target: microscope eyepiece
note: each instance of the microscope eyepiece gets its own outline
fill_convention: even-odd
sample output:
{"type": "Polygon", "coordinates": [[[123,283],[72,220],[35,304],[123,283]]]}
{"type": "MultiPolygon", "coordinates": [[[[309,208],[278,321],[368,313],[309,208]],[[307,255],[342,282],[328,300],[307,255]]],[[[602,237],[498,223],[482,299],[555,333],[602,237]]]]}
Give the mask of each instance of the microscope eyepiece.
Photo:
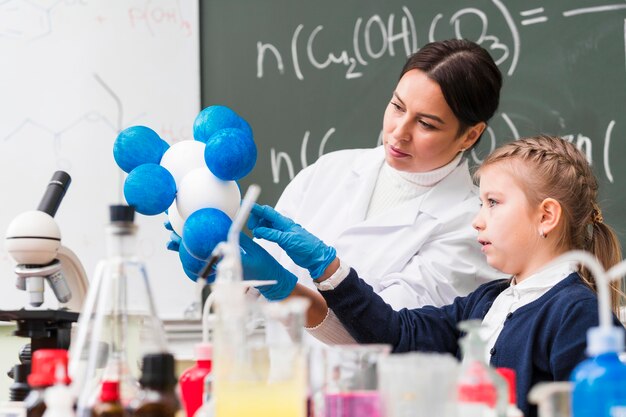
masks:
{"type": "Polygon", "coordinates": [[[49,182],[43,197],[37,209],[46,213],[53,217],[56,213],[65,193],[71,182],[71,178],[69,174],[63,171],[56,171],[49,182]]]}

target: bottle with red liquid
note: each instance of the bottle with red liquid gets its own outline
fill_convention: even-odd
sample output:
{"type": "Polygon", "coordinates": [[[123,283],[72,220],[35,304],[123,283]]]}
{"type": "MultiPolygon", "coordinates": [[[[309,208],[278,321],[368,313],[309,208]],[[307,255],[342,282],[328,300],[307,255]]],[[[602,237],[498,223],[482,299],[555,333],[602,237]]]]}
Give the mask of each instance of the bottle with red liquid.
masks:
{"type": "Polygon", "coordinates": [[[94,405],[92,409],[92,417],[124,417],[126,414],[120,400],[120,394],[119,381],[109,380],[103,380],[101,387],[101,391],[98,400],[94,405]]]}
{"type": "Polygon", "coordinates": [[[187,417],[193,417],[198,409],[200,408],[203,402],[203,393],[205,377],[211,372],[212,366],[212,345],[209,343],[200,343],[195,346],[196,360],[196,364],[183,372],[179,379],[179,384],[183,406],[187,417]]]}

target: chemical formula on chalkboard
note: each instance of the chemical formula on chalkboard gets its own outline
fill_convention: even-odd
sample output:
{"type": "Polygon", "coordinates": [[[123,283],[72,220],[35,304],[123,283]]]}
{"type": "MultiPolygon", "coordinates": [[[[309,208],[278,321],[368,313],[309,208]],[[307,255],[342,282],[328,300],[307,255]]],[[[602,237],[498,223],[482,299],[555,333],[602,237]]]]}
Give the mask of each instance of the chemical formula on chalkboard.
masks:
{"type": "MultiPolygon", "coordinates": [[[[0,126],[1,162],[7,173],[1,183],[13,202],[5,211],[7,219],[30,206],[22,190],[40,186],[34,181],[57,168],[70,170],[76,184],[67,200],[68,212],[93,213],[93,206],[105,207],[118,197],[119,179],[107,151],[117,131],[135,123],[150,124],[172,143],[190,139],[189,123],[200,108],[219,103],[235,108],[251,123],[259,152],[257,165],[247,181],[262,185],[261,203],[274,204],[287,184],[304,168],[314,163],[319,156],[336,150],[377,146],[382,124],[382,116],[406,56],[433,40],[464,37],[480,44],[493,56],[505,78],[499,110],[490,122],[479,147],[468,155],[476,165],[497,145],[523,136],[545,133],[563,136],[584,152],[602,183],[601,195],[607,222],[616,225],[622,241],[626,243],[626,222],[621,214],[626,210],[626,165],[622,163],[626,148],[626,3],[606,0],[506,0],[409,0],[262,0],[128,0],[120,3],[106,0],[67,0],[45,1],[15,0],[0,2],[0,51],[8,64],[2,67],[2,122],[0,126]]],[[[87,267],[101,257],[99,229],[90,232],[78,222],[64,230],[67,246],[80,250],[87,267]]],[[[159,248],[149,247],[149,257],[160,258],[159,248]]],[[[149,231],[161,235],[160,225],[149,231]]],[[[162,271],[169,266],[159,259],[162,271]]]]}

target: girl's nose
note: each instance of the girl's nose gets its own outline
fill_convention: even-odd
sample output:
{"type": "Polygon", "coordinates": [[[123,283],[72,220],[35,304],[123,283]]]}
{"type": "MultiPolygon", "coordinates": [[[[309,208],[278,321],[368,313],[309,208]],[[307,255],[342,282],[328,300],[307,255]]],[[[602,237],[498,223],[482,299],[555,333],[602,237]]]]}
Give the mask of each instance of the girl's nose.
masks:
{"type": "Polygon", "coordinates": [[[472,226],[475,230],[479,231],[484,229],[484,223],[480,215],[480,213],[478,213],[474,218],[472,222],[472,226]]]}

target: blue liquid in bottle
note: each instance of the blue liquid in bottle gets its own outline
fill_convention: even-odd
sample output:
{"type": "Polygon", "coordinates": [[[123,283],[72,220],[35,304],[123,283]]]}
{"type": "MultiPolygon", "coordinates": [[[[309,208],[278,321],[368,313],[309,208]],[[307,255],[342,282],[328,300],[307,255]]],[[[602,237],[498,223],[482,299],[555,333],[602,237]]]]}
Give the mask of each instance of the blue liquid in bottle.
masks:
{"type": "Polygon", "coordinates": [[[618,354],[624,348],[624,330],[617,327],[601,328],[603,327],[590,328],[587,335],[588,345],[587,352],[591,357],[578,365],[573,371],[570,379],[573,384],[572,401],[572,411],[573,417],[626,417],[626,365],[620,361],[618,354]]]}

